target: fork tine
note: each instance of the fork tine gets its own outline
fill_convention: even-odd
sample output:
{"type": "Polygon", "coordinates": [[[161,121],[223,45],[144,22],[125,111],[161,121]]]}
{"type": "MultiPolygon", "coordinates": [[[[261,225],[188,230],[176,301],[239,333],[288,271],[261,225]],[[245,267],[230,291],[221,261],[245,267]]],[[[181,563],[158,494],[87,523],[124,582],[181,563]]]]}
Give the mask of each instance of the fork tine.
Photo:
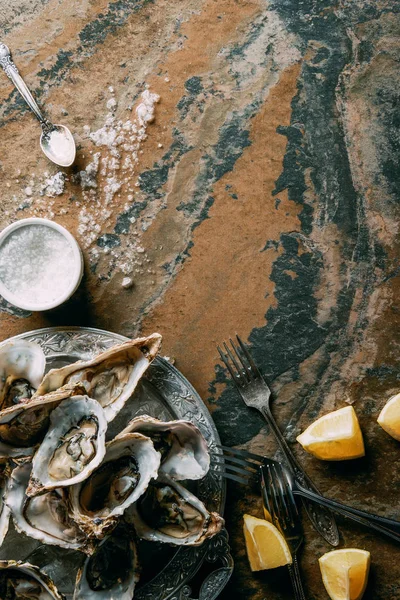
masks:
{"type": "Polygon", "coordinates": [[[234,344],[231,338],[230,337],[230,342],[236,356],[240,362],[242,366],[241,368],[239,367],[243,375],[246,379],[246,381],[251,381],[251,376],[249,373],[249,367],[243,359],[243,357],[239,351],[239,350],[234,344]]]}
{"type": "Polygon", "coordinates": [[[266,468],[267,467],[262,467],[260,468],[261,476],[261,488],[263,500],[264,507],[270,514],[272,518],[272,510],[269,496],[267,487],[266,476],[264,472],[266,468]]]}
{"type": "Polygon", "coordinates": [[[259,370],[254,361],[250,353],[238,334],[236,334],[237,343],[238,342],[242,352],[245,356],[247,359],[249,363],[251,368],[257,376],[261,376],[259,370]]]}
{"type": "Polygon", "coordinates": [[[248,480],[233,474],[225,472],[226,471],[222,471],[220,472],[216,472],[217,474],[226,479],[231,480],[236,482],[247,486],[248,484],[248,480]]]}
{"type": "Polygon", "coordinates": [[[239,387],[240,387],[238,375],[234,372],[227,358],[227,355],[225,355],[220,347],[221,346],[217,346],[217,349],[224,364],[228,370],[235,384],[239,387]]]}
{"type": "Polygon", "coordinates": [[[237,466],[223,463],[215,463],[215,467],[216,466],[228,472],[232,472],[237,473],[245,477],[249,478],[253,478],[255,474],[242,467],[237,466]]]}
{"type": "MultiPolygon", "coordinates": [[[[237,371],[236,379],[240,378],[240,380],[242,384],[246,384],[247,382],[246,372],[243,373],[243,371],[237,361],[234,354],[232,354],[232,353],[226,342],[223,342],[226,352],[229,357],[234,365],[237,371]]],[[[234,350],[235,350],[231,340],[230,340],[234,350]]]]}
{"type": "Polygon", "coordinates": [[[213,472],[218,475],[227,479],[230,479],[237,482],[248,486],[251,480],[247,473],[241,474],[241,472],[237,473],[235,472],[231,472],[229,468],[224,466],[225,465],[219,464],[217,469],[213,469],[213,472]]]}
{"type": "Polygon", "coordinates": [[[271,477],[274,494],[279,508],[277,512],[278,514],[279,520],[281,523],[282,529],[286,529],[289,523],[294,527],[294,522],[289,510],[288,505],[286,500],[286,496],[283,489],[281,479],[278,474],[276,465],[272,464],[270,472],[271,472],[271,477]]]}
{"type": "Polygon", "coordinates": [[[276,468],[278,475],[282,491],[285,497],[291,519],[293,523],[299,518],[299,514],[296,502],[293,494],[292,489],[288,481],[285,473],[280,464],[276,468]]]}
{"type": "Polygon", "coordinates": [[[282,499],[278,489],[277,488],[274,470],[274,466],[275,465],[271,464],[268,471],[269,475],[269,482],[271,502],[273,510],[273,520],[275,525],[280,529],[282,533],[285,531],[287,526],[286,519],[285,509],[282,503],[282,499]]]}
{"type": "Polygon", "coordinates": [[[266,465],[266,467],[262,469],[263,474],[267,473],[266,474],[265,489],[267,500],[267,504],[273,521],[276,525],[277,518],[276,505],[274,501],[273,494],[273,488],[271,480],[270,465],[266,465]]]}
{"type": "Polygon", "coordinates": [[[217,447],[223,450],[224,454],[229,453],[236,455],[243,458],[259,462],[261,464],[265,463],[264,462],[264,457],[261,457],[263,456],[252,453],[251,453],[245,450],[242,450],[222,445],[217,445],[217,447]]]}
{"type": "Polygon", "coordinates": [[[244,466],[250,473],[250,471],[254,471],[258,472],[259,470],[259,465],[254,464],[240,458],[237,458],[233,456],[219,455],[213,455],[212,460],[214,461],[218,461],[220,460],[227,463],[227,464],[232,463],[244,466]]]}

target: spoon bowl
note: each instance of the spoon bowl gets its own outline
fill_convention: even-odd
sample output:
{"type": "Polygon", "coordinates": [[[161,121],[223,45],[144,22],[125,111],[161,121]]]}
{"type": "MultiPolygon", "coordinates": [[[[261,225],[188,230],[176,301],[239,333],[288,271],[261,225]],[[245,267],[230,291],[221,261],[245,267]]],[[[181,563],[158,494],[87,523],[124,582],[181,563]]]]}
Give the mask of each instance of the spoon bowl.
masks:
{"type": "Polygon", "coordinates": [[[72,165],[75,159],[76,153],[76,148],[74,139],[69,129],[65,125],[56,124],[49,129],[44,128],[40,138],[40,145],[42,150],[49,160],[61,167],[68,167],[72,165]]]}

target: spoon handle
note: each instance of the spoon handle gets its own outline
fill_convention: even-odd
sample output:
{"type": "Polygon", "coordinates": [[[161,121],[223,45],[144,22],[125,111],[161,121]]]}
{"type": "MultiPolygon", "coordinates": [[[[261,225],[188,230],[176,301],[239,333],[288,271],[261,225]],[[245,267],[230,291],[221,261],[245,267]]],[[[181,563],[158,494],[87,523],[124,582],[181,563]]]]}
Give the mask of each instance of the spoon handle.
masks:
{"type": "Polygon", "coordinates": [[[43,129],[48,129],[50,124],[48,120],[43,115],[40,109],[28,88],[20,75],[18,70],[11,58],[11,53],[8,47],[4,44],[0,42],[0,64],[6,74],[11,80],[41,124],[43,129]]]}

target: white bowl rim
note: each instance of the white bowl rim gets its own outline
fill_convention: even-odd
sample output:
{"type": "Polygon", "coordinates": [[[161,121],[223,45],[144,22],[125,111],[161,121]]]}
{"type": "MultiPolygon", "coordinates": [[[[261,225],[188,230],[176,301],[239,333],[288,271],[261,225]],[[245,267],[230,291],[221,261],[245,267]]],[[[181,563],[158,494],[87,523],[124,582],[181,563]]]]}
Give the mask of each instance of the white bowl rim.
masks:
{"type": "Polygon", "coordinates": [[[0,279],[0,295],[7,301],[18,308],[34,312],[46,311],[59,306],[69,299],[76,291],[82,279],[84,267],[82,253],[77,241],[74,237],[66,228],[51,220],[37,217],[29,218],[18,220],[4,228],[0,233],[0,247],[11,233],[22,227],[32,225],[43,225],[58,231],[68,242],[73,252],[75,267],[75,274],[72,278],[71,283],[65,292],[51,302],[40,304],[31,304],[22,300],[8,289],[0,279]]]}

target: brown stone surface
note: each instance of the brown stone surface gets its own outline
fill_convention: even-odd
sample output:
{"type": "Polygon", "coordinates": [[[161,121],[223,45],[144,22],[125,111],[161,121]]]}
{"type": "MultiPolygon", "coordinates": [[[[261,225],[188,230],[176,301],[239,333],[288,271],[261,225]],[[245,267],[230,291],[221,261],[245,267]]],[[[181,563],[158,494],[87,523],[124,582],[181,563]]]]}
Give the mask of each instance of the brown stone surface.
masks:
{"type": "MultiPolygon", "coordinates": [[[[86,276],[76,296],[64,307],[48,313],[30,314],[0,302],[1,339],[41,326],[74,324],[100,327],[130,336],[157,330],[164,335],[163,353],[172,357],[209,406],[224,442],[273,456],[276,446],[261,418],[243,406],[217,358],[216,345],[237,331],[251,345],[255,358],[273,389],[275,414],[294,451],[324,493],[380,514],[400,517],[397,464],[400,447],[376,425],[376,418],[386,399],[399,389],[397,329],[400,324],[398,242],[399,204],[398,72],[400,37],[398,6],[393,2],[274,2],[230,0],[173,1],[157,0],[12,0],[0,6],[2,41],[11,47],[16,64],[50,119],[69,125],[79,146],[75,167],[67,170],[63,194],[46,196],[45,181],[59,171],[43,157],[38,144],[40,129],[4,74],[0,73],[0,226],[31,215],[52,218],[75,234],[85,253],[86,276]],[[304,453],[294,442],[295,436],[317,416],[351,401],[360,419],[366,443],[367,457],[351,463],[323,464],[304,453]],[[89,134],[105,126],[108,100],[116,98],[115,121],[135,120],[135,110],[146,87],[161,97],[138,149],[135,170],[122,168],[129,151],[120,146],[119,169],[112,170],[112,147],[96,146],[89,134]],[[93,186],[85,189],[80,174],[100,151],[101,161],[93,186]],[[114,195],[106,195],[111,177],[121,185],[114,195]],[[120,286],[124,275],[134,279],[130,290],[120,286]]],[[[237,569],[223,598],[283,600],[293,597],[284,572],[250,574],[241,529],[243,511],[262,516],[259,494],[229,484],[226,519],[237,569]]],[[[365,599],[400,600],[400,564],[396,545],[340,520],[341,546],[358,546],[372,551],[372,572],[365,599]]],[[[301,559],[308,600],[326,599],[316,559],[329,548],[304,519],[306,542],[301,559]]]]}

